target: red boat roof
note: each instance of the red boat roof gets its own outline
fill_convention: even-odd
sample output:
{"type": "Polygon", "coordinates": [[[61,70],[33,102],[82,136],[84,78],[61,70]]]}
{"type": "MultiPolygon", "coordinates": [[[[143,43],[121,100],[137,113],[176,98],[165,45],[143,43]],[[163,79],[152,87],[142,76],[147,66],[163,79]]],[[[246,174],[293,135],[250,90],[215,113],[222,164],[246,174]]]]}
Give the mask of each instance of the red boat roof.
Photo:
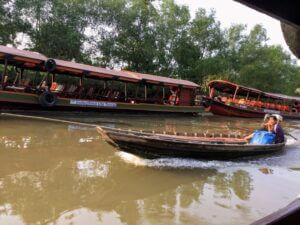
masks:
{"type": "Polygon", "coordinates": [[[300,101],[300,97],[293,96],[289,96],[281,94],[265,92],[262,91],[257,89],[236,84],[228,81],[222,80],[213,80],[208,83],[209,88],[213,88],[218,91],[230,94],[234,94],[237,87],[238,87],[238,95],[247,96],[249,92],[249,97],[256,97],[260,96],[266,98],[278,99],[283,100],[300,101]]]}
{"type": "MultiPolygon", "coordinates": [[[[54,72],[62,74],[68,73],[78,75],[85,74],[86,77],[103,79],[104,78],[109,78],[118,80],[122,81],[135,82],[142,82],[162,85],[167,86],[182,86],[188,88],[196,88],[199,86],[192,82],[185,80],[176,79],[160,76],[139,73],[121,70],[121,71],[114,70],[88,65],[83,64],[70,61],[66,61],[58,59],[54,59],[56,63],[56,68],[54,72]]],[[[45,55],[35,52],[20,50],[15,48],[3,46],[0,45],[0,63],[4,63],[4,58],[7,57],[9,62],[7,63],[21,67],[32,69],[36,69],[42,71],[46,71],[44,64],[48,59],[45,55]]]]}
{"type": "Polygon", "coordinates": [[[124,70],[120,71],[124,74],[132,75],[134,77],[139,78],[146,81],[146,82],[153,83],[163,83],[167,85],[174,86],[181,85],[187,87],[198,87],[198,85],[190,81],[178,79],[171,78],[154,75],[148,74],[138,73],[124,70]]]}
{"type": "Polygon", "coordinates": [[[275,98],[281,99],[294,100],[298,102],[300,102],[300,97],[294,96],[289,96],[281,94],[275,93],[265,92],[266,96],[269,96],[275,98]]]}
{"type": "Polygon", "coordinates": [[[17,59],[15,60],[22,58],[25,60],[28,59],[30,60],[31,59],[38,61],[43,61],[47,60],[47,57],[42,54],[38,53],[39,52],[34,52],[23,50],[21,50],[14,48],[1,45],[0,46],[0,58],[3,58],[5,54],[6,55],[12,56],[12,57],[17,59]]]}
{"type": "Polygon", "coordinates": [[[110,78],[117,77],[121,80],[126,80],[134,82],[138,82],[140,80],[135,78],[129,75],[125,74],[124,74],[118,71],[102,68],[83,64],[70,61],[66,61],[57,59],[54,59],[56,63],[57,67],[57,72],[61,73],[68,72],[76,74],[79,74],[86,73],[88,77],[110,78]]]}

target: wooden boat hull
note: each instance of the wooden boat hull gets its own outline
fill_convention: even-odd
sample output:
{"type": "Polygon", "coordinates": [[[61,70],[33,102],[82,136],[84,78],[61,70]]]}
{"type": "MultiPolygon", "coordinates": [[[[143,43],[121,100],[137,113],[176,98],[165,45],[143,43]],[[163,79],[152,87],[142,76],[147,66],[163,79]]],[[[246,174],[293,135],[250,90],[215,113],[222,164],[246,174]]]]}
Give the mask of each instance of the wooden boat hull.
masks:
{"type": "Polygon", "coordinates": [[[101,101],[91,100],[74,99],[70,98],[64,98],[58,97],[56,105],[52,107],[45,108],[40,106],[38,99],[38,95],[34,94],[20,92],[16,92],[6,91],[0,90],[0,109],[10,109],[14,108],[19,109],[30,109],[53,110],[70,110],[93,111],[120,111],[147,112],[170,113],[191,114],[195,114],[203,112],[205,108],[198,106],[177,106],[167,105],[151,104],[141,103],[135,104],[120,102],[101,101]]]}
{"type": "Polygon", "coordinates": [[[280,144],[264,145],[255,145],[234,143],[228,144],[205,141],[197,141],[193,140],[168,137],[143,133],[139,134],[128,131],[126,131],[108,128],[99,128],[98,126],[97,130],[107,142],[119,148],[124,151],[148,158],[169,157],[192,158],[219,159],[231,159],[248,156],[253,156],[274,153],[283,149],[284,143],[280,144]]]}
{"type": "Polygon", "coordinates": [[[300,114],[298,113],[292,113],[277,111],[278,110],[261,109],[248,107],[244,105],[239,106],[235,105],[228,105],[218,101],[212,100],[211,101],[210,105],[208,109],[211,113],[218,115],[235,117],[254,118],[263,118],[267,113],[274,114],[278,114],[282,115],[285,119],[291,119],[300,120],[300,114]]]}
{"type": "Polygon", "coordinates": [[[299,224],[300,218],[300,195],[298,198],[285,207],[280,209],[277,211],[251,224],[252,225],[294,225],[299,224]]]}

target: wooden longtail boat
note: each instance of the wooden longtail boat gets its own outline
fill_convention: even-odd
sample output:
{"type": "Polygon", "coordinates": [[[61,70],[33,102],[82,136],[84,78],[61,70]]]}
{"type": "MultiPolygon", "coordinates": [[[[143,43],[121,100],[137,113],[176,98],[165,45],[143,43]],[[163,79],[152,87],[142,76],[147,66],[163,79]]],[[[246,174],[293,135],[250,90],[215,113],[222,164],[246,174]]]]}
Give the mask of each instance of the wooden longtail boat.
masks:
{"type": "Polygon", "coordinates": [[[186,134],[188,133],[180,134],[160,133],[141,131],[136,131],[117,129],[105,127],[97,127],[97,130],[105,141],[123,151],[135,154],[147,158],[170,157],[195,158],[220,159],[230,159],[247,156],[253,156],[278,152],[284,148],[285,144],[283,143],[279,144],[259,145],[248,144],[242,137],[233,135],[208,135],[196,133],[192,134],[186,134]]]}
{"type": "Polygon", "coordinates": [[[193,82],[165,77],[126,71],[123,70],[119,71],[102,68],[56,59],[50,59],[40,53],[21,50],[0,45],[0,64],[3,64],[4,71],[0,72],[1,77],[0,82],[0,109],[9,108],[55,110],[61,110],[128,111],[181,113],[196,114],[204,110],[195,99],[195,93],[198,85],[193,82]]]}
{"type": "Polygon", "coordinates": [[[208,110],[213,113],[218,115],[231,116],[251,118],[263,118],[265,114],[279,114],[288,119],[300,119],[300,97],[293,97],[280,94],[270,93],[261,91],[256,89],[243,86],[233,83],[227,81],[219,80],[214,80],[208,84],[210,91],[209,100],[208,106],[209,104],[208,110]]]}
{"type": "Polygon", "coordinates": [[[298,225],[300,220],[300,195],[298,198],[285,207],[280,209],[277,211],[251,224],[252,225],[298,225]]]}

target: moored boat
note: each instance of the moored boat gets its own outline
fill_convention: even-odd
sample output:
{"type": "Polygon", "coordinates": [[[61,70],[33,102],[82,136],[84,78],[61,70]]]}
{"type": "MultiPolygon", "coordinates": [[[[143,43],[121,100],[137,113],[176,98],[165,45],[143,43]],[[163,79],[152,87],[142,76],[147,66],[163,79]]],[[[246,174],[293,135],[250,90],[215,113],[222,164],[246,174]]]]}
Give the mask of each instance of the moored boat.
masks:
{"type": "Polygon", "coordinates": [[[0,109],[10,109],[14,108],[23,109],[64,110],[69,110],[118,111],[162,112],[188,114],[196,114],[204,110],[195,99],[195,93],[198,85],[190,81],[133,72],[121,70],[121,71],[112,70],[73,62],[56,59],[50,59],[40,53],[21,50],[0,45],[0,64],[3,64],[4,71],[1,73],[0,86],[0,109]]]}
{"type": "Polygon", "coordinates": [[[288,96],[280,94],[264,92],[253,88],[247,87],[233,83],[228,81],[218,80],[213,80],[208,84],[210,92],[208,102],[209,100],[209,106],[208,110],[214,114],[228,116],[232,116],[250,118],[263,118],[265,114],[279,114],[283,116],[288,119],[300,119],[300,97],[288,96]]]}
{"type": "Polygon", "coordinates": [[[141,131],[136,131],[119,129],[104,127],[97,127],[97,130],[106,142],[119,148],[120,150],[148,158],[169,157],[195,158],[218,159],[232,159],[247,156],[253,156],[274,153],[283,150],[285,143],[276,144],[260,145],[248,144],[241,136],[237,135],[207,134],[193,133],[173,134],[164,132],[164,133],[141,131]]]}

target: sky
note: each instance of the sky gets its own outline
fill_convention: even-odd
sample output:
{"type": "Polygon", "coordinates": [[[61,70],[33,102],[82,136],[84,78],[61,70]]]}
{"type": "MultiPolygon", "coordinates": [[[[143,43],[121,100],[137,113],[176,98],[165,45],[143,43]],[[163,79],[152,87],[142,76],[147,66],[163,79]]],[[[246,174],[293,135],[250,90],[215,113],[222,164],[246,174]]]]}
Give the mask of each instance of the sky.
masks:
{"type": "MultiPolygon", "coordinates": [[[[246,24],[249,30],[256,24],[261,24],[267,31],[267,35],[269,39],[268,43],[271,44],[280,45],[288,52],[293,56],[293,59],[297,59],[292,54],[287,45],[284,39],[281,29],[279,21],[267,15],[266,15],[232,0],[175,0],[175,3],[188,6],[193,16],[198,8],[203,8],[207,10],[214,9],[216,12],[216,18],[220,21],[223,28],[227,28],[234,24],[246,24]]],[[[298,60],[299,65],[300,60],[298,60]]]]}

